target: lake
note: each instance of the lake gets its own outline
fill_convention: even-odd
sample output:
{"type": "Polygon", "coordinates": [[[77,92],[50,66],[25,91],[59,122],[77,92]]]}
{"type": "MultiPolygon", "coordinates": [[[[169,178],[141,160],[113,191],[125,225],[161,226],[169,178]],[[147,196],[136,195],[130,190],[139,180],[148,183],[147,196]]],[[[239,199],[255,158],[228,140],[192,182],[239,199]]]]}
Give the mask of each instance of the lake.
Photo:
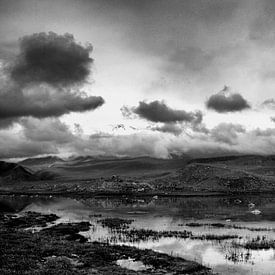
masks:
{"type": "MultiPolygon", "coordinates": [[[[198,262],[211,268],[219,274],[275,274],[275,255],[274,251],[275,229],[275,198],[270,195],[261,195],[257,196],[203,197],[113,197],[81,198],[75,198],[44,196],[0,196],[0,210],[17,212],[34,211],[44,213],[56,213],[60,218],[57,222],[91,221],[91,231],[81,233],[93,241],[97,241],[130,245],[143,249],[147,248],[198,262]],[[155,232],[191,232],[192,236],[183,238],[175,235],[141,238],[130,238],[103,225],[100,221],[107,217],[129,219],[134,221],[129,225],[129,230],[133,229],[137,232],[142,229],[151,230],[155,232]],[[273,244],[272,248],[267,247],[260,249],[248,245],[252,243],[273,244]]],[[[130,260],[127,266],[131,268],[130,260]]]]}

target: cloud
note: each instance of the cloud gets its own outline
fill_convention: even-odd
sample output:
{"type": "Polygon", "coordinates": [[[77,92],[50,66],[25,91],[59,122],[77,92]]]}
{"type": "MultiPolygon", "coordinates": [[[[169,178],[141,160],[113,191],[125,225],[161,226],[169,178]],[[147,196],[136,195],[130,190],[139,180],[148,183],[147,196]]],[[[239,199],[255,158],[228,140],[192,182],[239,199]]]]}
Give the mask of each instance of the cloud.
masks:
{"type": "Polygon", "coordinates": [[[91,46],[84,47],[76,42],[71,34],[59,35],[52,32],[49,33],[41,33],[25,36],[20,41],[20,54],[13,60],[4,65],[1,72],[0,87],[0,128],[8,128],[21,117],[34,117],[38,118],[57,117],[73,112],[83,112],[93,110],[104,104],[104,99],[99,96],[90,96],[79,89],[85,82],[90,72],[90,66],[92,59],[88,56],[91,50],[91,46]]]}
{"type": "Polygon", "coordinates": [[[176,110],[169,107],[162,101],[157,100],[147,103],[144,101],[140,101],[137,107],[128,108],[124,106],[123,108],[123,114],[127,113],[126,116],[130,116],[133,113],[149,121],[156,122],[162,122],[166,123],[173,122],[185,122],[200,123],[202,119],[202,114],[200,111],[192,112],[187,112],[183,110],[176,110]],[[126,113],[125,109],[128,111],[126,113]]]}
{"type": "Polygon", "coordinates": [[[69,86],[75,84],[84,83],[90,72],[90,66],[93,60],[89,56],[92,49],[91,45],[85,47],[77,43],[72,35],[70,34],[59,35],[53,32],[47,33],[38,33],[23,37],[20,41],[20,53],[15,62],[11,65],[9,69],[11,77],[14,81],[21,84],[46,83],[56,86],[69,86]]]}
{"type": "Polygon", "coordinates": [[[83,129],[79,123],[74,123],[74,133],[78,136],[80,136],[84,134],[84,133],[83,129]]]}
{"type": "Polygon", "coordinates": [[[47,118],[42,120],[33,118],[27,118],[29,119],[23,118],[25,119],[21,119],[20,124],[23,128],[24,135],[28,140],[38,142],[53,142],[60,145],[71,142],[75,140],[74,136],[67,125],[63,123],[57,118],[47,118]]]}
{"type": "Polygon", "coordinates": [[[275,137],[275,128],[271,128],[263,129],[258,128],[254,130],[253,129],[253,134],[257,137],[275,137]]]}
{"type": "Polygon", "coordinates": [[[261,105],[261,106],[269,109],[273,109],[274,111],[275,107],[275,100],[272,98],[268,99],[266,99],[261,105]]]}
{"type": "Polygon", "coordinates": [[[209,68],[215,57],[215,54],[206,52],[201,49],[198,47],[192,47],[191,46],[181,49],[176,49],[172,52],[167,61],[167,67],[165,68],[167,72],[173,72],[179,75],[183,73],[187,73],[192,74],[197,73],[195,72],[201,73],[204,69],[209,68]]]}
{"type": "Polygon", "coordinates": [[[133,108],[127,106],[123,106],[120,108],[121,114],[122,112],[123,117],[130,119],[132,119],[136,117],[134,113],[133,115],[133,108]]]}
{"type": "MultiPolygon", "coordinates": [[[[85,151],[94,154],[94,153],[118,156],[129,156],[133,157],[142,156],[149,156],[154,157],[165,158],[169,156],[168,148],[165,143],[169,138],[158,136],[160,135],[153,135],[149,133],[143,132],[138,134],[122,135],[102,135],[102,137],[94,135],[90,136],[89,145],[87,149],[87,142],[85,151]]],[[[79,151],[77,151],[83,154],[84,148],[78,147],[79,151]]]]}
{"type": "Polygon", "coordinates": [[[3,118],[5,119],[0,119],[0,129],[8,129],[12,127],[14,123],[18,121],[18,119],[16,118],[3,118]]]}
{"type": "Polygon", "coordinates": [[[12,158],[31,157],[41,155],[56,154],[60,154],[68,152],[76,152],[78,143],[88,147],[84,138],[78,133],[74,134],[66,124],[62,122],[57,118],[47,118],[43,119],[31,118],[23,118],[18,120],[19,130],[11,132],[11,130],[4,130],[0,131],[0,158],[12,158]]]}
{"type": "Polygon", "coordinates": [[[238,124],[226,123],[220,123],[210,131],[211,137],[213,140],[218,142],[225,143],[230,145],[234,145],[238,143],[237,142],[238,134],[247,132],[243,125],[238,124]]]}
{"type": "Polygon", "coordinates": [[[179,125],[175,123],[166,123],[160,126],[154,126],[149,128],[153,131],[157,131],[165,133],[169,133],[173,134],[177,136],[181,134],[182,133],[184,128],[183,127],[182,125],[179,125]]]}
{"type": "Polygon", "coordinates": [[[0,60],[4,60],[3,61],[7,60],[7,61],[14,56],[14,55],[18,50],[18,43],[16,41],[12,41],[8,40],[10,41],[4,41],[0,42],[0,60]]]}
{"type": "Polygon", "coordinates": [[[147,127],[147,130],[155,131],[164,133],[168,133],[172,134],[176,136],[180,135],[184,130],[186,128],[190,129],[195,132],[200,132],[205,133],[208,131],[205,126],[202,122],[203,118],[203,115],[201,111],[188,112],[184,110],[180,110],[174,109],[166,105],[167,104],[163,101],[156,100],[148,103],[144,101],[140,101],[138,107],[132,107],[124,106],[120,109],[124,117],[132,119],[139,117],[148,120],[154,124],[147,127]],[[158,124],[161,123],[161,125],[158,124]]]}
{"type": "Polygon", "coordinates": [[[43,119],[31,118],[22,118],[17,121],[20,129],[15,132],[11,133],[10,130],[4,130],[0,131],[0,158],[13,158],[30,157],[39,155],[58,154],[71,151],[76,151],[78,142],[85,144],[85,139],[77,134],[73,134],[68,126],[57,118],[47,118],[43,119]]]}
{"type": "Polygon", "coordinates": [[[58,149],[54,143],[50,142],[38,142],[30,140],[25,137],[23,133],[19,133],[13,134],[7,131],[3,130],[0,133],[0,159],[11,158],[29,157],[34,156],[45,154],[55,154],[59,153],[58,149]]]}
{"type": "Polygon", "coordinates": [[[210,109],[214,110],[219,113],[234,112],[240,111],[251,108],[251,107],[247,101],[238,93],[231,93],[230,94],[229,89],[226,85],[223,90],[218,93],[213,95],[207,100],[206,105],[208,109],[210,109]]]}
{"type": "Polygon", "coordinates": [[[270,120],[273,122],[275,122],[275,117],[270,117],[270,120]]]}
{"type": "Polygon", "coordinates": [[[95,109],[102,105],[104,101],[102,97],[92,96],[88,96],[84,93],[77,91],[69,91],[61,89],[52,89],[46,86],[42,87],[37,87],[26,90],[22,90],[18,87],[14,86],[0,92],[0,119],[5,119],[29,116],[40,118],[58,116],[72,112],[82,112],[95,109]]]}
{"type": "Polygon", "coordinates": [[[113,136],[114,135],[107,133],[103,132],[99,131],[101,132],[97,132],[95,133],[90,135],[89,138],[90,140],[99,139],[108,138],[112,138],[113,136]]]}
{"type": "Polygon", "coordinates": [[[0,158],[7,158],[26,157],[49,154],[58,154],[61,156],[67,156],[72,154],[83,155],[106,155],[135,157],[140,156],[148,156],[162,158],[168,158],[172,154],[188,154],[195,157],[223,155],[226,154],[271,154],[275,152],[272,148],[275,148],[275,128],[246,131],[244,127],[238,124],[222,123],[212,129],[208,129],[208,133],[202,132],[198,133],[193,131],[184,131],[179,135],[174,134],[172,135],[164,131],[141,130],[137,133],[131,134],[121,134],[117,135],[103,132],[96,132],[90,136],[86,135],[81,132],[74,133],[69,127],[57,118],[38,119],[30,118],[19,119],[20,130],[11,134],[10,130],[4,130],[0,131],[0,158]]]}

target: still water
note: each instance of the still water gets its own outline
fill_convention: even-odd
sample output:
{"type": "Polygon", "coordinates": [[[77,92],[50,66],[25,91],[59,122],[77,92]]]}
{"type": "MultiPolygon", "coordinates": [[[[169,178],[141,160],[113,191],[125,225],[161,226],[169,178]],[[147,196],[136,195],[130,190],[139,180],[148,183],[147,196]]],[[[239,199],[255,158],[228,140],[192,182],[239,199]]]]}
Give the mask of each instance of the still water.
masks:
{"type": "MultiPolygon", "coordinates": [[[[213,269],[218,274],[275,274],[275,252],[274,248],[258,249],[247,249],[237,244],[244,244],[254,239],[263,239],[268,242],[275,240],[275,200],[274,196],[226,197],[195,197],[191,198],[179,197],[148,197],[140,198],[114,197],[88,198],[80,199],[56,197],[12,197],[2,196],[0,200],[0,207],[18,212],[33,211],[44,213],[54,213],[61,217],[58,222],[90,221],[92,225],[90,231],[82,233],[92,241],[98,241],[136,246],[142,249],[147,248],[198,262],[213,269]],[[211,240],[202,240],[195,238],[162,237],[155,239],[150,238],[130,240],[122,237],[112,230],[101,225],[98,221],[106,217],[129,219],[133,220],[130,229],[151,229],[157,231],[191,231],[193,236],[211,235],[218,236],[230,235],[232,238],[221,240],[211,238],[211,240]],[[221,226],[213,226],[213,224],[221,224],[221,226]],[[188,226],[190,223],[197,226],[188,226]]],[[[121,263],[126,265],[130,263],[121,263]]]]}

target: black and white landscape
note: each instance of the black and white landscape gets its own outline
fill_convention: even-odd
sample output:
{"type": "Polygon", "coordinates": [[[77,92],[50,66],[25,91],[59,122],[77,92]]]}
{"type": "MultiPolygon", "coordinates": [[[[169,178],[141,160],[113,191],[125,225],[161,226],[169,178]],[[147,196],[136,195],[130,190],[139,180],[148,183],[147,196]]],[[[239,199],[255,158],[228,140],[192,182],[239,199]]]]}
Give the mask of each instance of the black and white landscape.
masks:
{"type": "Polygon", "coordinates": [[[202,275],[219,274],[263,275],[274,274],[275,266],[275,13],[275,2],[270,0],[8,0],[0,0],[0,275],[81,274],[167,274],[171,275],[182,274],[202,275]]]}

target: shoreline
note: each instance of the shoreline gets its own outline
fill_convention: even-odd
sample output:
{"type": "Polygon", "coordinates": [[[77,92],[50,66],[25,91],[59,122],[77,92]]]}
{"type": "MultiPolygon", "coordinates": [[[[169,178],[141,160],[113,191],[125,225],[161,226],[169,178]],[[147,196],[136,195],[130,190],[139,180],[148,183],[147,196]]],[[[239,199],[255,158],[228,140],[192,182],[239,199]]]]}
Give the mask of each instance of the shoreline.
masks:
{"type": "Polygon", "coordinates": [[[183,258],[166,254],[148,249],[140,249],[135,247],[124,245],[114,245],[103,242],[88,242],[88,239],[79,233],[89,231],[91,224],[88,222],[66,223],[53,224],[51,227],[47,227],[47,223],[54,223],[59,217],[53,214],[44,214],[33,212],[26,212],[23,216],[17,217],[10,215],[0,215],[0,240],[2,247],[2,252],[0,256],[0,260],[4,264],[0,266],[0,273],[4,275],[15,274],[16,270],[20,270],[21,274],[64,274],[70,275],[99,274],[112,274],[116,275],[121,274],[127,275],[142,274],[146,275],[151,274],[159,275],[162,274],[178,274],[213,275],[211,269],[196,262],[187,260],[183,258]],[[133,269],[124,267],[119,265],[119,261],[130,260],[146,265],[146,269],[134,271],[133,269]],[[26,229],[37,226],[41,227],[40,231],[32,232],[26,229]]]}
{"type": "Polygon", "coordinates": [[[17,195],[34,196],[38,195],[43,196],[52,196],[75,197],[114,197],[118,196],[125,197],[155,197],[153,196],[162,197],[226,197],[230,196],[259,195],[265,195],[269,194],[271,195],[275,195],[275,191],[254,191],[222,192],[189,192],[185,193],[173,192],[153,192],[137,193],[125,192],[103,191],[82,191],[78,192],[66,191],[30,191],[32,190],[24,191],[14,191],[0,190],[0,195],[17,196],[17,195]]]}

